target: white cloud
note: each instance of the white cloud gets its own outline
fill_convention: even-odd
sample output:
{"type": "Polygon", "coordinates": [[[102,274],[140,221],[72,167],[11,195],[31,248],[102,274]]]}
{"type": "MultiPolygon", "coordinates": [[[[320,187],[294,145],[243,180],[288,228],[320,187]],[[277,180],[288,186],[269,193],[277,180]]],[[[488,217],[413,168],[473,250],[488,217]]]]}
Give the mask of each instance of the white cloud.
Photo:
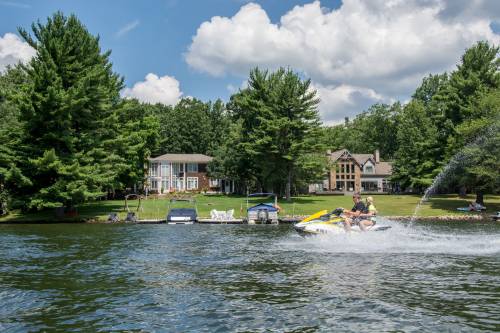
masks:
{"type": "Polygon", "coordinates": [[[0,35],[0,72],[4,71],[8,65],[14,65],[20,62],[24,63],[28,62],[31,58],[35,56],[36,52],[34,49],[25,42],[24,42],[16,35],[12,33],[6,33],[2,38],[0,35]]]}
{"type": "Polygon", "coordinates": [[[125,88],[122,92],[122,97],[135,98],[142,102],[151,103],[162,103],[166,105],[175,105],[179,100],[183,94],[180,90],[180,84],[175,78],[167,75],[160,77],[152,73],[150,73],[145,76],[145,81],[141,81],[134,84],[132,88],[125,88]]]}
{"type": "Polygon", "coordinates": [[[125,35],[139,26],[140,22],[139,20],[135,20],[133,21],[128,23],[117,31],[115,35],[119,38],[125,35]]]}
{"type": "MultiPolygon", "coordinates": [[[[340,8],[331,11],[322,7],[319,1],[295,7],[281,17],[278,24],[272,23],[268,15],[257,3],[245,4],[233,17],[214,17],[200,25],[185,56],[186,61],[193,68],[218,77],[227,73],[246,77],[250,69],[256,66],[273,69],[279,66],[289,66],[312,78],[316,85],[331,88],[339,102],[347,95],[356,101],[352,91],[348,95],[345,86],[360,93],[361,100],[378,96],[383,100],[406,98],[428,73],[434,73],[452,69],[465,49],[479,40],[487,40],[495,44],[500,44],[500,36],[492,31],[490,25],[499,15],[490,12],[499,6],[486,1],[477,0],[463,1],[425,0],[369,0],[344,0],[340,8]]],[[[347,102],[345,114],[351,113],[347,102]]],[[[357,106],[358,112],[363,111],[361,103],[357,106]]],[[[323,116],[328,116],[325,110],[323,116]]]]}
{"type": "Polygon", "coordinates": [[[345,117],[352,118],[361,111],[376,103],[391,103],[394,101],[377,93],[373,90],[368,88],[350,86],[346,85],[334,86],[324,86],[320,84],[316,84],[311,87],[316,90],[321,100],[320,102],[319,109],[321,117],[324,123],[329,124],[334,124],[344,120],[345,117]]]}
{"type": "Polygon", "coordinates": [[[226,87],[227,90],[232,94],[236,93],[238,90],[238,88],[232,84],[228,84],[226,87]]]}
{"type": "Polygon", "coordinates": [[[0,1],[0,5],[5,6],[18,8],[23,9],[30,9],[32,8],[31,5],[23,3],[11,1],[0,1]]]}

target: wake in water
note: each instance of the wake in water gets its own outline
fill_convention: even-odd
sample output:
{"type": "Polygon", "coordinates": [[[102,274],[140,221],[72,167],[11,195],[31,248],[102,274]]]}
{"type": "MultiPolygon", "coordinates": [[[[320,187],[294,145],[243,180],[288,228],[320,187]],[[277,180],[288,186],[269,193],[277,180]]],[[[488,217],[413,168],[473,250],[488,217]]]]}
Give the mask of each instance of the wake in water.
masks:
{"type": "Polygon", "coordinates": [[[381,224],[393,226],[389,230],[381,232],[354,233],[343,235],[322,235],[303,239],[297,235],[293,240],[289,240],[283,243],[284,246],[300,251],[324,253],[405,253],[479,255],[487,255],[500,254],[500,232],[488,233],[471,233],[439,232],[423,226],[415,226],[409,227],[399,222],[384,220],[381,224]]]}

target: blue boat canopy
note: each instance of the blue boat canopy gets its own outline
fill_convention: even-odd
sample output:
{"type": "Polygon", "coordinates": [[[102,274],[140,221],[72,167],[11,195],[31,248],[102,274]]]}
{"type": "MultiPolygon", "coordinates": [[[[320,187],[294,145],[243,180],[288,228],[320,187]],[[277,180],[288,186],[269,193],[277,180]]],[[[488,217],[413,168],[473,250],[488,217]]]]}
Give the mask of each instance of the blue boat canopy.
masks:
{"type": "Polygon", "coordinates": [[[268,204],[260,203],[247,209],[248,212],[253,211],[266,210],[270,212],[278,212],[278,209],[273,206],[268,204]]]}
{"type": "Polygon", "coordinates": [[[276,196],[276,194],[272,193],[251,193],[253,194],[249,194],[248,197],[257,197],[272,196],[276,196]]]}

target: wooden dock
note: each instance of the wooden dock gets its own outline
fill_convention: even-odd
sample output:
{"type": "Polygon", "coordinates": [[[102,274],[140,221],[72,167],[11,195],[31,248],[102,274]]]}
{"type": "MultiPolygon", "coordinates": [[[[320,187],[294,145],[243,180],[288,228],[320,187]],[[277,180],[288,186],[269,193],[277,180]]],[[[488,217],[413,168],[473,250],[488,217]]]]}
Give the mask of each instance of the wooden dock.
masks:
{"type": "Polygon", "coordinates": [[[197,222],[199,224],[244,224],[247,222],[243,219],[240,219],[224,220],[206,219],[198,219],[197,222]]]}

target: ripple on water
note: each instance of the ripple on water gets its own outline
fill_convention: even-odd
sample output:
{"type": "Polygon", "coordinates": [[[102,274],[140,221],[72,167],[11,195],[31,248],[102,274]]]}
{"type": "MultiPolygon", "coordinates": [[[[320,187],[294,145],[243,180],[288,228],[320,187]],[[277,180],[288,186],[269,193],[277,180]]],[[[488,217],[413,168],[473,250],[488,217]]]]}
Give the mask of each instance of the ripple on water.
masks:
{"type": "Polygon", "coordinates": [[[496,331],[500,325],[500,258],[500,227],[431,226],[411,228],[396,223],[389,232],[343,237],[300,238],[287,226],[119,226],[101,225],[13,226],[0,228],[0,264],[0,296],[3,302],[0,306],[0,328],[16,331],[120,330],[216,332],[235,331],[366,331],[496,331]]]}

